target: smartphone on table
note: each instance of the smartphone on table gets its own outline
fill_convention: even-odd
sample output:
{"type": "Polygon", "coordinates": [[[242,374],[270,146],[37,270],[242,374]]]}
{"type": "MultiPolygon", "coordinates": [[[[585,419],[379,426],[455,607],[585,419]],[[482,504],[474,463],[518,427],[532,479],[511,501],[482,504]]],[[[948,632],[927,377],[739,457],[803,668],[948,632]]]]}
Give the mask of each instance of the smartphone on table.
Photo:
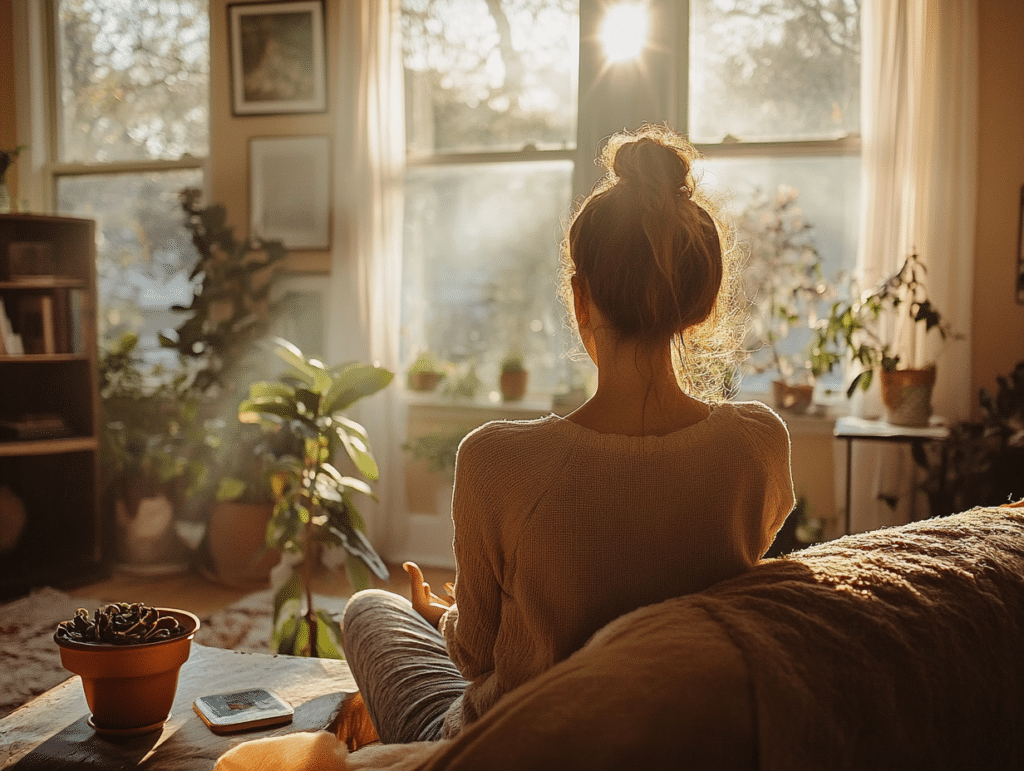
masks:
{"type": "Polygon", "coordinates": [[[220,734],[291,723],[294,712],[292,707],[274,692],[264,688],[257,688],[200,697],[194,701],[194,710],[213,732],[220,734]]]}

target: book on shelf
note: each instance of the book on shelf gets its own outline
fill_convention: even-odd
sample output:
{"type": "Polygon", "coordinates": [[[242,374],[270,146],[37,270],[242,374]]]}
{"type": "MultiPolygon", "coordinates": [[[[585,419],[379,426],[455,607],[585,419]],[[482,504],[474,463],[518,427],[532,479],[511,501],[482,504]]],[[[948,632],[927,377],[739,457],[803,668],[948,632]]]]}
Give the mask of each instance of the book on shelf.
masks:
{"type": "Polygon", "coordinates": [[[19,299],[17,309],[19,332],[21,336],[25,353],[34,354],[51,354],[57,352],[54,313],[54,297],[49,294],[27,294],[19,299]]]}
{"type": "Polygon", "coordinates": [[[0,439],[7,440],[24,440],[61,438],[74,435],[72,431],[60,415],[53,413],[42,413],[38,414],[26,414],[16,417],[0,418],[0,439]]]}
{"type": "Polygon", "coordinates": [[[11,355],[21,353],[20,338],[14,333],[10,318],[7,314],[3,299],[4,298],[0,298],[0,354],[11,355]]]}

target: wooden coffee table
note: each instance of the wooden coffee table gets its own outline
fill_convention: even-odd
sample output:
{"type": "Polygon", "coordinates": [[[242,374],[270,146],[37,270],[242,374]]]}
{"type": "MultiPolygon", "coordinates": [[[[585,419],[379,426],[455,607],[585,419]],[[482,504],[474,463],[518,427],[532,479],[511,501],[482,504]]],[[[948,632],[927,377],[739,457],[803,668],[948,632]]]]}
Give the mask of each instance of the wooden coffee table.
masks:
{"type": "Polygon", "coordinates": [[[89,711],[79,677],[72,677],[0,720],[0,769],[16,768],[21,771],[34,769],[95,768],[124,768],[145,764],[147,768],[198,771],[213,768],[218,757],[233,746],[251,739],[302,731],[320,730],[328,726],[342,699],[357,688],[345,661],[237,652],[193,644],[189,660],[182,667],[171,715],[161,730],[141,737],[114,740],[98,736],[87,723],[89,711]],[[191,707],[198,696],[246,689],[257,686],[271,688],[291,704],[295,711],[293,722],[284,726],[223,736],[212,733],[191,707]]]}

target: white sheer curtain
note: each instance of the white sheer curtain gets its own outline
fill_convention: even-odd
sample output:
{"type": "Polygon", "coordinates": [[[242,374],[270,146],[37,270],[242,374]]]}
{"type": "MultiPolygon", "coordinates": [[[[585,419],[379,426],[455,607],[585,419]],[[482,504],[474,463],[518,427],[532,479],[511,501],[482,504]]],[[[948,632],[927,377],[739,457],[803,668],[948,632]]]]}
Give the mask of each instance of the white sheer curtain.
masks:
{"type": "MultiPolygon", "coordinates": [[[[970,375],[971,296],[976,188],[977,56],[977,0],[865,0],[862,9],[863,43],[862,114],[863,203],[858,272],[866,286],[895,271],[900,263],[915,247],[927,265],[929,296],[961,339],[947,342],[938,361],[938,376],[934,401],[935,412],[951,420],[967,417],[971,408],[970,375]]],[[[853,530],[865,530],[906,520],[910,510],[904,505],[894,512],[877,498],[879,493],[910,501],[914,466],[905,452],[881,452],[861,444],[854,458],[853,530]]],[[[877,408],[877,397],[864,399],[861,411],[870,418],[877,408]]]]}
{"type": "MultiPolygon", "coordinates": [[[[399,0],[346,0],[338,4],[336,33],[339,41],[338,87],[332,95],[339,118],[333,155],[335,217],[330,282],[327,298],[327,354],[330,364],[353,360],[376,363],[398,373],[403,203],[403,168],[405,155],[402,50],[399,0]]],[[[397,386],[393,385],[353,409],[352,417],[365,425],[381,471],[380,481],[373,486],[380,502],[363,501],[360,505],[371,541],[385,555],[395,517],[388,514],[403,510],[401,449],[403,422],[397,386]]]]}

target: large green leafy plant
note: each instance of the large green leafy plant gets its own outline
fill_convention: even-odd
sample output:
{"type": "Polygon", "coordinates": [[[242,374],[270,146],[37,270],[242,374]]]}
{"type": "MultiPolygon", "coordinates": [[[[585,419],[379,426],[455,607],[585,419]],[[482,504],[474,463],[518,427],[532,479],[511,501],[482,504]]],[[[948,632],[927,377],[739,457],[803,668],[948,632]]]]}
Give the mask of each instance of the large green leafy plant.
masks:
{"type": "Polygon", "coordinates": [[[174,305],[171,310],[187,315],[171,334],[160,334],[161,346],[174,349],[188,366],[188,392],[201,403],[201,420],[205,430],[193,448],[193,458],[202,465],[201,494],[204,499],[258,501],[271,499],[263,461],[266,449],[260,432],[237,421],[237,406],[259,369],[256,355],[281,307],[272,294],[287,253],[281,241],[239,238],[227,224],[226,209],[220,205],[200,206],[200,191],[188,188],[180,194],[180,203],[199,258],[190,276],[195,288],[190,305],[174,305]]]}
{"type": "Polygon", "coordinates": [[[385,388],[394,377],[387,369],[353,362],[330,368],[304,354],[290,342],[274,338],[275,351],[289,368],[275,380],[254,382],[238,408],[242,420],[259,422],[273,438],[279,455],[271,461],[270,469],[278,498],[267,530],[267,544],[282,551],[282,561],[274,572],[274,622],[273,643],[279,653],[340,658],[340,626],[329,614],[314,607],[312,582],[318,563],[329,564],[327,555],[340,549],[345,553],[345,571],[356,590],[368,587],[371,573],[384,580],[389,572],[362,531],[365,526],[355,504],[356,495],[374,496],[368,481],[376,481],[380,473],[364,427],[342,414],[356,402],[385,388]],[[347,473],[334,464],[340,459],[351,467],[347,473]]]}

